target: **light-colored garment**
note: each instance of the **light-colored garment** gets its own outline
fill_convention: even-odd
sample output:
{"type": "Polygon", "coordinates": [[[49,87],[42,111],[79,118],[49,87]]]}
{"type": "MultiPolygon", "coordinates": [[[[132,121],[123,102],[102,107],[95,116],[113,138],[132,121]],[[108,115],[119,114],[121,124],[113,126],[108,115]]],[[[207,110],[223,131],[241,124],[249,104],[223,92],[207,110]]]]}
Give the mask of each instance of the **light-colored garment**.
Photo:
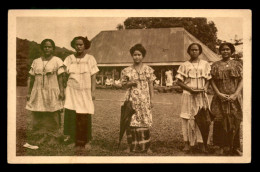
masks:
{"type": "MultiPolygon", "coordinates": [[[[176,78],[180,79],[181,81],[189,87],[195,89],[203,89],[207,80],[211,79],[211,75],[210,72],[211,68],[208,62],[204,61],[205,60],[200,60],[199,63],[192,63],[189,61],[184,62],[179,68],[177,72],[176,78]],[[197,69],[197,74],[196,72],[197,69]]],[[[197,113],[200,107],[207,107],[209,103],[208,104],[208,99],[206,94],[202,93],[196,94],[195,95],[185,90],[183,90],[182,99],[181,104],[182,104],[180,117],[187,119],[194,119],[194,117],[197,113]]]]}
{"type": "Polygon", "coordinates": [[[135,70],[133,66],[128,67],[122,70],[121,75],[121,82],[123,86],[128,80],[137,83],[137,87],[132,87],[132,90],[128,89],[125,98],[127,101],[130,93],[130,99],[133,103],[133,108],[136,112],[136,113],[132,115],[132,120],[131,118],[130,126],[135,127],[150,127],[152,124],[152,117],[150,99],[149,87],[149,83],[153,83],[153,82],[156,78],[154,74],[154,70],[150,67],[144,64],[143,64],[142,68],[141,68],[139,73],[135,70]]]}
{"type": "Polygon", "coordinates": [[[67,82],[66,93],[66,97],[64,107],[71,110],[75,110],[77,112],[75,113],[94,114],[94,105],[92,100],[91,89],[91,76],[99,71],[95,58],[93,56],[86,54],[83,58],[79,59],[77,59],[73,54],[65,58],[64,65],[66,67],[66,71],[69,75],[68,81],[67,82]]]}
{"type": "Polygon", "coordinates": [[[114,82],[112,78],[109,79],[108,77],[105,82],[105,85],[109,85],[107,86],[113,85],[114,82]]]}
{"type": "Polygon", "coordinates": [[[181,121],[182,119],[182,130],[184,141],[189,141],[191,146],[193,146],[197,143],[203,143],[202,135],[201,134],[199,129],[194,120],[190,120],[182,118],[181,121]]]}
{"type": "Polygon", "coordinates": [[[120,80],[115,80],[115,84],[117,85],[121,85],[121,84],[120,80]]]}
{"type": "Polygon", "coordinates": [[[167,80],[166,78],[166,86],[172,86],[173,84],[173,80],[172,71],[170,70],[165,72],[167,80]]]}
{"type": "Polygon", "coordinates": [[[58,81],[57,75],[58,75],[64,72],[64,70],[63,63],[61,59],[55,56],[53,56],[49,61],[44,64],[44,62],[41,57],[34,60],[31,66],[31,68],[29,72],[30,75],[35,76],[35,79],[33,87],[31,92],[30,99],[27,103],[26,108],[26,109],[31,111],[46,112],[53,112],[59,110],[63,108],[63,102],[59,99],[59,95],[60,91],[58,81]],[[45,72],[44,70],[45,67],[45,72]]]}
{"type": "Polygon", "coordinates": [[[155,84],[159,85],[160,84],[160,80],[155,80],[155,84]]]}
{"type": "MultiPolygon", "coordinates": [[[[183,133],[184,141],[189,141],[191,146],[193,146],[197,143],[199,142],[203,142],[201,134],[197,125],[195,122],[195,116],[198,112],[200,108],[205,107],[205,108],[209,106],[208,98],[206,94],[204,93],[192,94],[189,92],[185,90],[183,90],[182,98],[181,103],[181,112],[180,116],[182,119],[182,129],[183,133]]],[[[201,60],[200,59],[198,63],[192,63],[189,61],[184,62],[179,68],[177,72],[176,78],[180,79],[181,81],[189,87],[195,89],[203,89],[207,80],[211,79],[211,75],[210,72],[211,68],[208,62],[201,60]]]]}

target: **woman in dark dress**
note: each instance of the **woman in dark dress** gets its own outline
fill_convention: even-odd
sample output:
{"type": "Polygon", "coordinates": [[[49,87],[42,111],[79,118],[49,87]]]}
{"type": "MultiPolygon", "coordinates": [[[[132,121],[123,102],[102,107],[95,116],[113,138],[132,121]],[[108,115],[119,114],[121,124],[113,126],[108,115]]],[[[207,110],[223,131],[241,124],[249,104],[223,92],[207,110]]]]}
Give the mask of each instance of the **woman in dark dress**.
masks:
{"type": "Polygon", "coordinates": [[[211,105],[211,110],[215,117],[214,121],[213,136],[213,144],[219,146],[220,148],[218,153],[222,155],[223,153],[224,147],[228,146],[230,153],[237,153],[240,143],[239,138],[239,134],[240,124],[242,120],[242,95],[241,93],[243,85],[243,80],[242,63],[231,59],[231,55],[235,52],[234,46],[230,43],[224,43],[219,46],[219,51],[222,56],[222,60],[213,63],[211,72],[212,76],[211,84],[215,92],[211,105]]]}

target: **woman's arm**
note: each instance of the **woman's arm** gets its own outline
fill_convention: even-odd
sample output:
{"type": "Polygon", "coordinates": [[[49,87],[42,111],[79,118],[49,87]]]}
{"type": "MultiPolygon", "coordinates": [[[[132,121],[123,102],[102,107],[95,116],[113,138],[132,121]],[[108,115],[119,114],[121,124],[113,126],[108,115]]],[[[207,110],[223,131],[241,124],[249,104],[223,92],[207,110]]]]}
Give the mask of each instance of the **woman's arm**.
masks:
{"type": "Polygon", "coordinates": [[[137,85],[137,83],[132,81],[128,81],[124,86],[127,88],[136,87],[137,85]]]}
{"type": "Polygon", "coordinates": [[[231,101],[235,101],[237,97],[241,92],[241,91],[243,88],[243,79],[241,79],[235,92],[236,93],[234,93],[229,96],[229,100],[231,101]]]}
{"type": "Polygon", "coordinates": [[[125,88],[130,88],[134,86],[136,87],[137,85],[137,83],[132,81],[129,81],[129,77],[125,76],[125,79],[121,81],[122,87],[125,88]]]}
{"type": "Polygon", "coordinates": [[[202,92],[204,90],[195,90],[189,87],[185,84],[179,79],[177,80],[177,84],[185,90],[189,91],[190,93],[195,94],[202,92]]]}
{"type": "Polygon", "coordinates": [[[210,81],[208,80],[205,81],[204,91],[207,93],[208,88],[210,81]]]}
{"type": "Polygon", "coordinates": [[[59,75],[58,76],[58,82],[60,91],[59,98],[62,100],[66,99],[65,98],[64,91],[64,87],[63,83],[64,85],[63,78],[63,73],[59,75]]]}
{"type": "Polygon", "coordinates": [[[91,90],[92,100],[95,100],[95,96],[96,84],[96,74],[93,74],[91,77],[91,90]]]}
{"type": "Polygon", "coordinates": [[[228,100],[229,95],[221,93],[218,89],[213,79],[211,79],[210,82],[212,86],[213,89],[219,98],[226,101],[227,100],[228,100]]]}
{"type": "Polygon", "coordinates": [[[31,98],[30,97],[33,85],[35,80],[35,76],[31,75],[30,74],[27,81],[28,85],[28,88],[27,101],[31,98]]]}
{"type": "Polygon", "coordinates": [[[61,74],[63,79],[62,78],[63,82],[63,87],[66,88],[67,87],[67,83],[69,75],[65,72],[61,74]]]}
{"type": "Polygon", "coordinates": [[[149,88],[150,100],[151,107],[153,107],[153,103],[154,91],[153,81],[152,81],[147,84],[149,84],[149,88]]]}

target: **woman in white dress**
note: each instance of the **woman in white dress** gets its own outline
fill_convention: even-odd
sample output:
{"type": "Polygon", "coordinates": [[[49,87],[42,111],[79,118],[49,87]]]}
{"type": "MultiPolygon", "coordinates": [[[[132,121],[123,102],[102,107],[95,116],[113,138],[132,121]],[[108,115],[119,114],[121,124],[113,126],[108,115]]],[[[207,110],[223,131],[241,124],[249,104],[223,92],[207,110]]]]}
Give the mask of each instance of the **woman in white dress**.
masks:
{"type": "Polygon", "coordinates": [[[195,116],[200,108],[204,107],[208,107],[207,97],[206,93],[209,82],[211,78],[211,73],[210,75],[211,68],[208,62],[203,60],[198,57],[202,52],[202,48],[200,44],[196,43],[193,43],[189,45],[187,52],[191,56],[190,60],[185,62],[181,64],[177,72],[176,78],[178,79],[177,84],[183,88],[183,92],[181,104],[181,112],[180,116],[182,120],[182,127],[183,137],[185,144],[184,151],[190,151],[190,146],[194,146],[198,143],[200,149],[204,152],[205,150],[203,143],[202,137],[199,129],[195,121],[195,116]]]}
{"type": "Polygon", "coordinates": [[[65,60],[64,63],[68,80],[65,95],[66,97],[64,106],[65,110],[64,121],[64,134],[69,136],[68,143],[75,142],[75,147],[84,147],[87,149],[91,148],[90,143],[92,136],[92,123],[91,118],[94,113],[94,106],[93,101],[95,98],[96,78],[96,74],[99,70],[95,58],[91,55],[87,54],[86,50],[90,47],[90,41],[86,38],[80,36],[74,38],[71,42],[71,46],[76,50],[76,54],[69,55],[65,60]]]}
{"type": "MultiPolygon", "coordinates": [[[[29,88],[28,92],[27,99],[26,109],[32,112],[32,128],[31,132],[28,132],[27,135],[30,143],[38,145],[45,144],[58,144],[62,135],[60,125],[60,112],[63,108],[64,93],[62,75],[64,71],[63,63],[61,59],[53,55],[55,48],[55,44],[53,40],[49,39],[46,39],[41,42],[41,49],[44,55],[34,60],[31,66],[29,73],[29,77],[28,82],[29,88]]],[[[38,146],[31,146],[28,143],[23,146],[37,150],[38,146]]]]}

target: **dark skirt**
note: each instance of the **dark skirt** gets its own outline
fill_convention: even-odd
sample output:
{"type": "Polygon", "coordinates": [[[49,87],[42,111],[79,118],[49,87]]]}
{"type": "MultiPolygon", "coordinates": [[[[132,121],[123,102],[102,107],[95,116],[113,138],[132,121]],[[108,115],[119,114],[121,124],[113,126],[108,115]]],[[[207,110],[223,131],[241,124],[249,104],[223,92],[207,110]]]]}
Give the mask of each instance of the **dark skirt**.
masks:
{"type": "Polygon", "coordinates": [[[212,100],[211,106],[211,110],[215,118],[214,117],[213,138],[213,144],[219,146],[223,147],[226,146],[230,146],[231,142],[233,142],[233,148],[235,149],[240,147],[240,138],[239,134],[240,126],[242,119],[242,109],[238,99],[233,102],[222,102],[219,97],[215,95],[212,100]],[[232,139],[233,136],[233,141],[232,139]]]}
{"type": "Polygon", "coordinates": [[[214,121],[213,132],[213,144],[221,147],[230,146],[232,137],[230,136],[234,135],[233,145],[233,149],[237,149],[240,148],[240,120],[236,120],[236,126],[233,134],[231,133],[232,131],[227,132],[224,128],[223,125],[223,121],[214,121]]]}
{"type": "Polygon", "coordinates": [[[133,152],[138,152],[136,151],[145,152],[150,148],[150,132],[149,128],[145,127],[130,127],[126,130],[127,140],[127,141],[130,146],[130,151],[133,152]]]}
{"type": "Polygon", "coordinates": [[[64,135],[69,135],[72,140],[75,141],[75,145],[78,146],[83,146],[90,141],[91,141],[92,137],[92,115],[90,114],[79,114],[75,112],[77,111],[66,109],[65,108],[64,121],[64,135]]]}
{"type": "Polygon", "coordinates": [[[61,125],[61,116],[60,111],[56,111],[54,112],[32,112],[32,122],[27,133],[29,143],[38,145],[41,144],[58,144],[61,138],[62,138],[61,125]]]}

